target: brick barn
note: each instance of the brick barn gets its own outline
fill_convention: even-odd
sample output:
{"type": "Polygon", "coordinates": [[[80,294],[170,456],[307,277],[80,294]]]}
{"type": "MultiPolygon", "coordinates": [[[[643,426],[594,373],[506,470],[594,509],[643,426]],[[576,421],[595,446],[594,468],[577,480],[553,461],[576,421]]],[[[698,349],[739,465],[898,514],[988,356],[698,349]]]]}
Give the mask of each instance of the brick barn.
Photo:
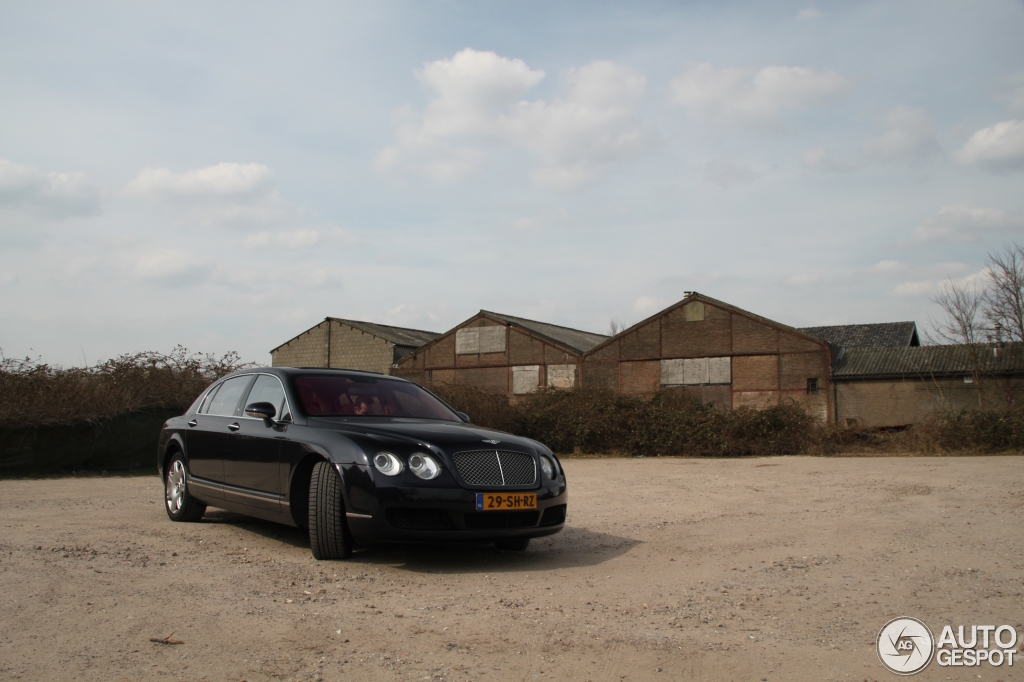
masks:
{"type": "Polygon", "coordinates": [[[1024,348],[1019,344],[985,344],[977,346],[864,347],[847,349],[835,363],[834,376],[836,387],[839,423],[850,426],[897,427],[909,425],[939,410],[1000,409],[1019,402],[1024,395],[1024,348]]]}
{"type": "Polygon", "coordinates": [[[681,301],[589,349],[582,359],[582,385],[604,387],[627,394],[650,394],[662,388],[678,389],[706,404],[711,403],[726,409],[744,406],[760,408],[786,400],[797,401],[823,422],[834,418],[830,381],[830,368],[833,349],[826,340],[694,292],[681,301]]]}
{"type": "Polygon", "coordinates": [[[272,366],[280,366],[355,369],[390,375],[399,361],[439,335],[434,332],[404,328],[359,321],[327,317],[321,323],[307,330],[271,351],[272,366]]]}
{"type": "Polygon", "coordinates": [[[579,362],[586,351],[605,340],[607,336],[547,323],[481,310],[482,311],[400,360],[394,374],[427,386],[438,383],[456,383],[511,396],[533,393],[543,386],[570,388],[579,384],[579,362]]]}

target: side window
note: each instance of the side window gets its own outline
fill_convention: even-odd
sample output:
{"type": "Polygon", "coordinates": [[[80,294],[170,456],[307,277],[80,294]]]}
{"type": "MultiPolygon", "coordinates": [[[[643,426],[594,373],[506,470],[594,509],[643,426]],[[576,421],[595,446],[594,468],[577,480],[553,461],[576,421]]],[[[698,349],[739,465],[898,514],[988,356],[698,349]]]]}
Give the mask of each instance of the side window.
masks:
{"type": "Polygon", "coordinates": [[[276,419],[286,421],[291,419],[284,390],[280,382],[276,377],[268,375],[259,375],[256,380],[246,400],[247,404],[262,402],[272,403],[276,410],[276,419]]]}
{"type": "Polygon", "coordinates": [[[197,413],[204,414],[208,413],[208,411],[216,393],[220,387],[219,385],[213,388],[206,396],[201,407],[197,411],[197,413]]]}
{"type": "Polygon", "coordinates": [[[233,416],[240,400],[247,387],[252,380],[252,376],[241,376],[229,380],[223,383],[214,396],[206,413],[221,416],[233,416]]]}

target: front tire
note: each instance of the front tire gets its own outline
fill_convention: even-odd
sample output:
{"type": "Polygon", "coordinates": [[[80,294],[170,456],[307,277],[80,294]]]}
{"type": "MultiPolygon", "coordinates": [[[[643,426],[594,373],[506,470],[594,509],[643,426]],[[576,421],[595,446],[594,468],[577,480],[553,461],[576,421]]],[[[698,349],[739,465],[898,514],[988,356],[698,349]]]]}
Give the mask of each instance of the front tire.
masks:
{"type": "Polygon", "coordinates": [[[530,542],[530,538],[518,539],[495,542],[495,547],[500,550],[509,551],[519,551],[517,552],[525,551],[528,547],[530,542]]]}
{"type": "Polygon", "coordinates": [[[309,534],[312,553],[317,560],[338,560],[348,558],[352,552],[352,541],[346,524],[344,503],[341,490],[343,481],[330,462],[320,461],[314,465],[311,476],[308,511],[309,515],[309,534]]]}
{"type": "Polygon", "coordinates": [[[206,506],[191,496],[187,489],[187,471],[183,456],[180,452],[174,455],[167,468],[164,479],[165,487],[165,509],[170,519],[176,522],[191,522],[200,521],[206,510],[206,506]]]}

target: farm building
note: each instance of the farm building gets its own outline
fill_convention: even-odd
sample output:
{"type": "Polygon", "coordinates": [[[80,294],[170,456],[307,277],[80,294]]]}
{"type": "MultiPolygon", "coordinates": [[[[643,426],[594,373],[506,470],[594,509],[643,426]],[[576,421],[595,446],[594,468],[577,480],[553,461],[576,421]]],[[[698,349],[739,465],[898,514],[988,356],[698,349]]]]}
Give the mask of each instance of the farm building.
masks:
{"type": "Polygon", "coordinates": [[[1024,399],[1024,347],[1020,344],[984,344],[975,346],[961,345],[890,348],[849,348],[836,361],[833,373],[836,391],[839,424],[873,427],[895,427],[908,425],[939,410],[986,409],[1005,408],[1024,399]]]}
{"type": "Polygon", "coordinates": [[[512,396],[533,393],[541,386],[572,387],[579,384],[579,364],[584,352],[608,338],[603,335],[482,310],[480,312],[399,361],[395,374],[424,385],[435,383],[457,383],[512,396]]]}
{"type": "Polygon", "coordinates": [[[681,301],[587,350],[582,362],[582,385],[604,387],[624,393],[649,394],[663,388],[676,388],[705,403],[711,403],[726,409],[743,406],[760,408],[785,400],[796,400],[822,421],[830,421],[833,417],[830,383],[832,348],[828,341],[694,292],[681,301]]]}
{"type": "Polygon", "coordinates": [[[321,323],[307,330],[271,351],[272,366],[317,367],[361,370],[390,375],[399,361],[419,347],[437,337],[438,333],[352,320],[327,317],[321,323]]]}
{"type": "Polygon", "coordinates": [[[831,348],[826,341],[715,299],[693,292],[681,301],[657,313],[589,350],[583,360],[583,386],[601,386],[625,393],[652,393],[660,388],[677,388],[697,399],[727,409],[742,407],[764,408],[781,400],[792,399],[804,404],[809,411],[824,422],[833,415],[829,386],[831,348]]]}

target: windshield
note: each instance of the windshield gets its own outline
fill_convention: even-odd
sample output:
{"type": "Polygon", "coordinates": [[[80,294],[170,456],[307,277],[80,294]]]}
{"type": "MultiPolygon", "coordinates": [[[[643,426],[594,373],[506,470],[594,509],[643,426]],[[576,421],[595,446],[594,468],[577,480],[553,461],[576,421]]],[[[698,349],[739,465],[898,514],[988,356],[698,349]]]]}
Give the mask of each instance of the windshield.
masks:
{"type": "Polygon", "coordinates": [[[295,377],[295,383],[300,400],[306,413],[311,416],[377,416],[433,419],[462,422],[457,415],[434,396],[414,384],[395,380],[339,375],[305,375],[295,377]]]}

